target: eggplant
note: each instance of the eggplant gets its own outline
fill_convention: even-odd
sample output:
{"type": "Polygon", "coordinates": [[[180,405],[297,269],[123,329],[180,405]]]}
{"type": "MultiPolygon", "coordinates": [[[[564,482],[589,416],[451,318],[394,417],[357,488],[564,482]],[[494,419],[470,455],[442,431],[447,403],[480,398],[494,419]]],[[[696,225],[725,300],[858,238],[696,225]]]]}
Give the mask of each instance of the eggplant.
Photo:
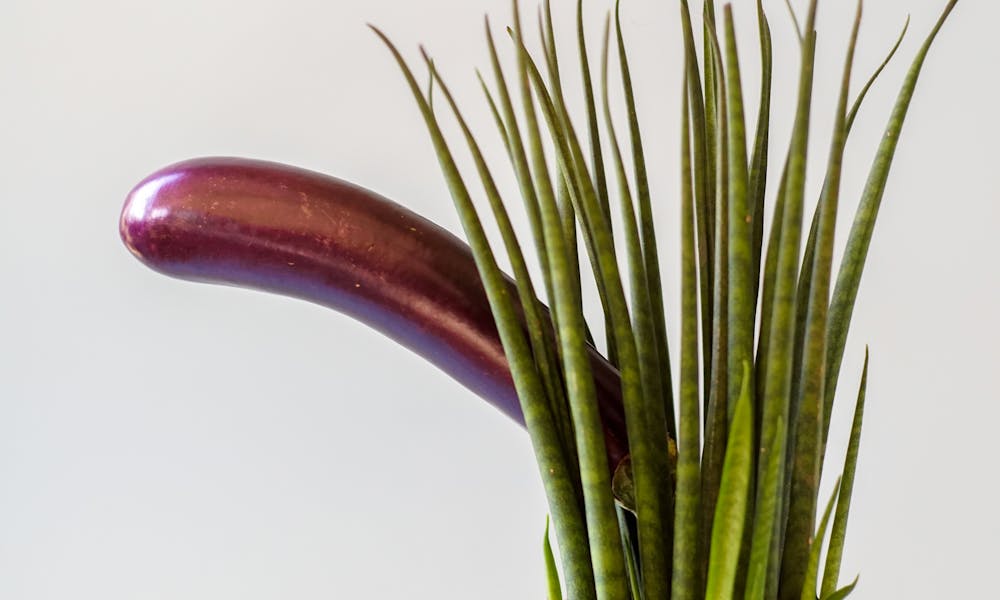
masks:
{"type": "MultiPolygon", "coordinates": [[[[353,317],[417,353],[523,426],[523,418],[508,364],[470,248],[453,234],[398,204],[356,185],[322,174],[277,163],[237,158],[200,158],[171,165],[148,176],[129,193],[120,216],[120,236],[131,253],[153,270],[180,279],[263,290],[310,301],[353,317]]],[[[619,372],[592,347],[591,359],[611,469],[628,453],[619,372]]]]}

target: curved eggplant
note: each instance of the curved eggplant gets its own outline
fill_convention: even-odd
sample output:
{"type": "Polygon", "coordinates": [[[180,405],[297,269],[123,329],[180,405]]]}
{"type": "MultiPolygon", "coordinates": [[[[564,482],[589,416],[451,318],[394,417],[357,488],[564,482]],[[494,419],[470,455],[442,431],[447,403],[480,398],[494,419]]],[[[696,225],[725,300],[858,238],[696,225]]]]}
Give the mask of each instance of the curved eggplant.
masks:
{"type": "MultiPolygon", "coordinates": [[[[137,185],[127,197],[120,219],[120,236],[131,252],[151,269],[181,279],[253,288],[308,300],[349,315],[416,352],[522,425],[523,418],[504,352],[470,249],[465,243],[441,227],[391,201],[352,184],[311,171],[264,161],[232,158],[203,158],[178,163],[152,174],[137,185]]],[[[611,469],[628,453],[618,371],[594,350],[592,362],[611,469]]]]}

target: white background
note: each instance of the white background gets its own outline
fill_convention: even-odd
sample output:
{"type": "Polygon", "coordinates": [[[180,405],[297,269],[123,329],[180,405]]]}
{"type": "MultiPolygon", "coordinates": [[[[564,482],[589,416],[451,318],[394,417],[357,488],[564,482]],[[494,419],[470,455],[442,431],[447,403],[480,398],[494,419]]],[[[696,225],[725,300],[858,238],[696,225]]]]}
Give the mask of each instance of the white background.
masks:
{"type": "MultiPolygon", "coordinates": [[[[503,49],[509,10],[506,1],[174,0],[167,2],[5,0],[0,15],[0,599],[542,598],[544,592],[540,543],[546,509],[527,438],[508,420],[417,357],[340,315],[296,300],[169,280],[143,268],[121,247],[116,230],[119,205],[134,182],[164,164],[199,155],[240,155],[282,161],[337,175],[370,187],[457,231],[457,222],[420,121],[391,59],[363,24],[377,22],[416,59],[416,43],[427,43],[499,165],[505,166],[471,68],[487,66],[480,17],[489,11],[503,49]]],[[[987,598],[995,593],[1000,490],[995,472],[998,390],[1000,172],[998,162],[996,2],[962,1],[931,53],[908,120],[871,251],[845,360],[830,461],[839,464],[865,342],[873,344],[869,404],[844,575],[862,574],[856,598],[987,598]]],[[[680,44],[676,3],[626,0],[623,9],[654,186],[670,321],[677,316],[677,148],[680,44]]],[[[902,74],[945,0],[869,1],[857,62],[859,83],[881,59],[909,12],[913,18],[910,35],[863,110],[848,150],[841,243],[902,74]]],[[[815,200],[829,137],[830,116],[854,3],[827,1],[822,8],[809,198],[815,200]]],[[[769,0],[776,50],[773,166],[787,141],[797,57],[784,3],[769,0]]],[[[750,123],[756,113],[756,36],[751,1],[737,1],[750,123]]],[[[557,1],[558,31],[571,61],[573,3],[557,1]]],[[[586,1],[595,64],[605,2],[586,1]]],[[[577,90],[575,69],[567,66],[568,89],[577,90]]],[[[510,191],[507,168],[497,168],[510,191]]]]}

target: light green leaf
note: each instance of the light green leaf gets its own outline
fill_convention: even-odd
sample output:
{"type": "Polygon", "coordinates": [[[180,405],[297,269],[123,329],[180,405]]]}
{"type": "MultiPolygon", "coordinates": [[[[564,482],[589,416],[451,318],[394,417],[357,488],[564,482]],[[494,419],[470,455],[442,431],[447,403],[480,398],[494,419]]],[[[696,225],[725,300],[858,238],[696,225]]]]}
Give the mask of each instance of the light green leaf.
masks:
{"type": "Polygon", "coordinates": [[[753,408],[751,398],[751,371],[749,362],[744,361],[740,395],[735,410],[727,447],[721,485],[713,525],[705,600],[729,600],[733,598],[737,569],[744,537],[743,532],[745,526],[751,474],[753,467],[753,408]]]}
{"type": "Polygon", "coordinates": [[[825,508],[818,530],[814,538],[810,540],[810,548],[800,600],[815,600],[820,556],[821,551],[832,509],[837,496],[840,484],[839,477],[825,508]]]}
{"type": "Polygon", "coordinates": [[[868,373],[869,355],[866,347],[865,359],[844,466],[844,471],[831,535],[831,539],[826,559],[822,584],[822,595],[832,594],[838,583],[849,515],[857,464],[864,413],[868,373]]]}
{"type": "Polygon", "coordinates": [[[858,582],[858,577],[856,577],[854,581],[850,584],[825,596],[822,596],[822,600],[843,600],[849,596],[854,590],[858,582]]]}
{"type": "MultiPolygon", "coordinates": [[[[749,561],[746,588],[744,596],[745,600],[763,600],[766,596],[767,573],[771,570],[769,566],[771,542],[777,527],[777,515],[781,494],[776,492],[759,497],[755,512],[762,517],[753,521],[753,541],[749,561]]],[[[766,458],[766,468],[759,480],[761,489],[779,489],[784,476],[784,458],[786,450],[786,428],[784,418],[779,416],[775,429],[776,438],[765,447],[766,455],[762,453],[762,458],[766,458]]]]}
{"type": "Polygon", "coordinates": [[[543,553],[545,562],[548,596],[548,600],[563,600],[558,570],[549,538],[549,520],[547,516],[543,541],[543,553]]]}

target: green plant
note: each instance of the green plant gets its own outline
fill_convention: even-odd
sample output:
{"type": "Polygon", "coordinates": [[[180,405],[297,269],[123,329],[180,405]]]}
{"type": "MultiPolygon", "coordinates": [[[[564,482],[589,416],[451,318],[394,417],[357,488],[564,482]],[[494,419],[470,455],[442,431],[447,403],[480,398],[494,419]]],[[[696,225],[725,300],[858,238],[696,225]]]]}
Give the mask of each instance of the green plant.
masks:
{"type": "MultiPolygon", "coordinates": [[[[765,199],[769,145],[772,56],[768,21],[758,0],[762,84],[755,137],[749,146],[732,7],[725,6],[719,20],[712,0],[705,1],[701,65],[687,0],[680,0],[685,60],[680,168],[682,272],[679,364],[671,362],[646,162],[619,12],[615,10],[614,29],[633,165],[627,168],[608,103],[611,20],[608,16],[601,72],[602,132],[585,40],[582,0],[577,3],[578,45],[586,112],[582,134],[567,109],[549,4],[540,22],[546,77],[526,48],[516,0],[510,34],[517,56],[514,92],[508,85],[488,22],[486,29],[494,80],[493,89],[480,80],[516,175],[551,312],[552,336],[505,203],[479,147],[433,60],[422,50],[432,83],[425,89],[387,36],[376,30],[396,58],[424,118],[478,266],[505,349],[546,490],[568,598],[816,598],[844,598],[856,585],[837,588],[864,406],[867,357],[843,473],[817,524],[819,484],[846,337],[870,240],[901,129],[928,48],[957,1],[950,1],[911,65],[870,172],[835,281],[833,277],[833,244],[845,145],[859,107],[885,63],[878,68],[849,106],[850,84],[861,15],[860,1],[848,47],[823,188],[803,247],[803,215],[816,43],[816,0],[812,0],[800,29],[801,63],[793,129],[765,243],[765,199]],[[630,454],[620,465],[608,465],[588,353],[592,342],[583,311],[579,251],[583,244],[605,316],[607,357],[620,371],[630,454]],[[489,244],[477,210],[440,127],[431,97],[436,88],[458,121],[512,265],[518,293],[513,298],[489,244]],[[829,526],[831,534],[824,566],[820,567],[820,552],[829,526]],[[613,239],[612,219],[620,218],[625,238],[613,239]],[[602,136],[612,152],[603,156],[602,136]]],[[[546,532],[550,598],[563,594],[546,532]]]]}

